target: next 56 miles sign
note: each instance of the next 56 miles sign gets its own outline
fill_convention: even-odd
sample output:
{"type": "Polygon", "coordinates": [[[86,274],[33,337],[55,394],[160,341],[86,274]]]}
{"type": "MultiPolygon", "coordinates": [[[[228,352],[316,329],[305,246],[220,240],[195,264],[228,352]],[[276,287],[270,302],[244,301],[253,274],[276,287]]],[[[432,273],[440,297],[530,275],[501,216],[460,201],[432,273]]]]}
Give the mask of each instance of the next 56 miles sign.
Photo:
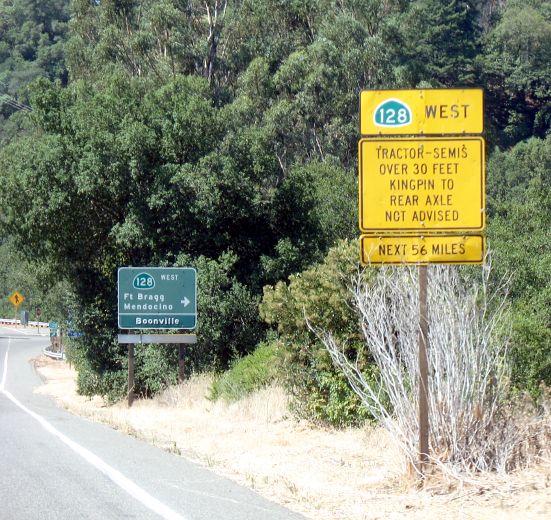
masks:
{"type": "Polygon", "coordinates": [[[194,268],[122,267],[118,271],[118,326],[122,329],[192,329],[196,328],[197,314],[196,302],[197,298],[197,276],[194,268]]]}

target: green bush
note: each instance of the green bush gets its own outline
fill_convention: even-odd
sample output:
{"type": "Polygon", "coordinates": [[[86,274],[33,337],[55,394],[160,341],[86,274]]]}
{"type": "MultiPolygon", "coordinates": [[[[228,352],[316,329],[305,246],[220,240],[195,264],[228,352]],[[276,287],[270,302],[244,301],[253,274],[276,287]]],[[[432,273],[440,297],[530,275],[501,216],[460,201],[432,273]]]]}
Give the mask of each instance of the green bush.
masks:
{"type": "Polygon", "coordinates": [[[315,380],[316,386],[311,388],[310,393],[307,400],[299,404],[295,403],[294,409],[319,422],[338,427],[343,427],[361,425],[369,416],[367,410],[363,405],[357,394],[352,391],[346,378],[342,372],[338,373],[329,370],[319,371],[317,379],[315,380]]]}
{"type": "Polygon", "coordinates": [[[496,278],[511,276],[511,288],[508,296],[512,304],[513,319],[512,352],[512,382],[516,389],[522,391],[527,390],[535,396],[540,392],[540,382],[551,387],[551,288],[549,283],[551,270],[551,135],[544,140],[533,138],[519,144],[505,152],[495,151],[488,163],[488,243],[492,253],[492,263],[496,278]]]}
{"type": "Polygon", "coordinates": [[[87,335],[83,337],[71,340],[65,340],[67,358],[70,363],[74,365],[77,371],[77,390],[80,395],[91,397],[98,395],[112,403],[124,398],[127,392],[127,365],[126,345],[118,345],[113,338],[102,335],[93,336],[87,335]]]}
{"type": "Polygon", "coordinates": [[[79,394],[89,397],[98,395],[113,403],[126,395],[127,387],[127,346],[118,344],[115,329],[112,324],[112,317],[102,308],[103,304],[98,296],[99,303],[94,303],[84,306],[76,306],[74,310],[75,314],[71,325],[76,329],[83,332],[85,336],[65,341],[68,361],[73,364],[78,373],[77,390],[79,394]]]}
{"type": "Polygon", "coordinates": [[[283,359],[283,381],[293,398],[293,407],[298,415],[308,419],[341,427],[360,423],[367,417],[359,399],[349,386],[341,372],[335,368],[329,355],[314,333],[307,327],[306,318],[313,327],[330,331],[335,334],[340,344],[347,345],[348,355],[353,358],[357,357],[360,368],[369,372],[370,365],[356,314],[352,307],[351,279],[358,271],[359,246],[357,241],[345,241],[340,242],[330,250],[323,262],[301,273],[289,277],[289,283],[280,282],[273,286],[265,286],[263,299],[260,308],[260,314],[265,321],[277,329],[284,354],[283,359]]]}
{"type": "Polygon", "coordinates": [[[142,395],[147,396],[151,396],[166,388],[167,386],[176,384],[178,381],[178,345],[171,344],[163,345],[154,345],[135,345],[135,381],[136,389],[142,395]]]}
{"type": "Polygon", "coordinates": [[[114,403],[123,398],[127,392],[127,377],[125,373],[119,370],[106,370],[100,374],[91,370],[88,365],[79,365],[77,383],[78,393],[90,397],[99,395],[105,399],[109,403],[114,403]]]}
{"type": "Polygon", "coordinates": [[[252,352],[264,335],[264,328],[258,316],[258,298],[232,275],[237,258],[234,254],[224,253],[216,261],[203,256],[193,259],[187,255],[179,255],[177,265],[196,267],[198,276],[198,305],[197,344],[188,346],[186,357],[186,367],[192,372],[227,369],[233,360],[252,352]]]}
{"type": "Polygon", "coordinates": [[[259,344],[256,350],[250,354],[240,359],[236,360],[230,369],[215,379],[212,386],[210,396],[212,400],[224,399],[228,401],[236,401],[257,390],[264,387],[277,380],[278,375],[279,355],[279,351],[276,343],[263,342],[259,344]]]}
{"type": "Polygon", "coordinates": [[[542,387],[542,383],[548,387],[551,383],[551,328],[549,324],[549,310],[551,306],[551,291],[548,290],[539,297],[526,301],[515,302],[513,309],[512,336],[512,347],[511,356],[513,369],[512,380],[514,387],[522,391],[526,390],[536,397],[540,395],[542,387]]]}

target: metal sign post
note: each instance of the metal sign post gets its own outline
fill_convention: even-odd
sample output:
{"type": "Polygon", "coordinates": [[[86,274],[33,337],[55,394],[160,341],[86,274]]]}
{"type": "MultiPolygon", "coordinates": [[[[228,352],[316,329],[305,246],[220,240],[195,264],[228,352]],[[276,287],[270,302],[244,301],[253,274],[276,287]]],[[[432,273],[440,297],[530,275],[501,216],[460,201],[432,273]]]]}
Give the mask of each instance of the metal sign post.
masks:
{"type": "Polygon", "coordinates": [[[185,365],[184,361],[185,361],[184,355],[185,353],[184,348],[184,344],[179,344],[179,357],[178,355],[179,363],[179,368],[178,375],[179,373],[178,382],[183,384],[185,375],[184,373],[185,365]]]}
{"type": "Polygon", "coordinates": [[[179,348],[179,365],[178,370],[179,378],[179,382],[183,382],[184,378],[184,356],[185,352],[184,347],[187,344],[195,344],[198,337],[194,334],[141,334],[136,331],[129,330],[127,333],[118,335],[118,344],[128,344],[128,380],[127,397],[128,407],[132,406],[135,396],[135,345],[142,344],[178,344],[179,348]]]}
{"type": "Polygon", "coordinates": [[[40,334],[40,319],[42,312],[42,311],[41,307],[36,307],[36,309],[35,313],[37,317],[37,326],[38,328],[37,333],[40,334]]]}
{"type": "Polygon", "coordinates": [[[427,296],[428,280],[428,267],[425,265],[419,265],[419,347],[418,351],[419,359],[419,402],[418,406],[419,418],[419,474],[424,478],[429,455],[429,421],[428,398],[428,322],[428,300],[427,296]]]}
{"type": "Polygon", "coordinates": [[[127,397],[128,403],[128,407],[132,406],[134,399],[135,377],[135,356],[134,343],[128,343],[128,392],[127,397]]]}

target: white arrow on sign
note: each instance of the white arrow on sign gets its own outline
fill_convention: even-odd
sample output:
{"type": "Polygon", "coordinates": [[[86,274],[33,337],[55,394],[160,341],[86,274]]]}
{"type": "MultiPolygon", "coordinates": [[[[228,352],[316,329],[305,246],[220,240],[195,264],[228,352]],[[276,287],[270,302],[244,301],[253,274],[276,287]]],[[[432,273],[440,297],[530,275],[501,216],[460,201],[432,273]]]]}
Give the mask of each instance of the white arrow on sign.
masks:
{"type": "Polygon", "coordinates": [[[185,298],[180,302],[184,305],[185,308],[188,304],[189,306],[190,301],[187,297],[183,297],[185,298]]]}

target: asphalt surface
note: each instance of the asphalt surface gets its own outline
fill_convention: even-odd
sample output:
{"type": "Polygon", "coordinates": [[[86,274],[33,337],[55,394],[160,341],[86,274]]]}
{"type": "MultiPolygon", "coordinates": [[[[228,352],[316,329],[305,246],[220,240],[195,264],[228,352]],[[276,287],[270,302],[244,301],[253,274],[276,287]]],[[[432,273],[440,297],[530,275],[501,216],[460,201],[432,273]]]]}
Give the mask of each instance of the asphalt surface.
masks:
{"type": "Polygon", "coordinates": [[[299,520],[304,518],[180,456],[168,453],[108,427],[72,415],[55,405],[50,398],[32,393],[41,381],[29,360],[39,354],[50,338],[37,336],[35,332],[0,328],[0,520],[150,519],[197,520],[299,520]]]}

